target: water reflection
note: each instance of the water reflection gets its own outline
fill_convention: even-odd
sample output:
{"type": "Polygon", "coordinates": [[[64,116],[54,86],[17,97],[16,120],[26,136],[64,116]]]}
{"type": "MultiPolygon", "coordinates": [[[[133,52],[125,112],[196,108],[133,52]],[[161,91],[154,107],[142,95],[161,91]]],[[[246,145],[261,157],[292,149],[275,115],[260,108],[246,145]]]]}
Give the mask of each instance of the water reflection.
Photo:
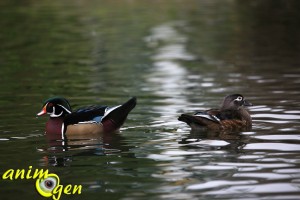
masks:
{"type": "Polygon", "coordinates": [[[243,148],[246,150],[269,150],[286,151],[300,151],[300,144],[291,144],[282,142],[278,143],[267,143],[261,142],[263,143],[254,143],[248,144],[243,148]]]}
{"type": "Polygon", "coordinates": [[[228,132],[224,131],[218,132],[214,132],[206,130],[200,131],[196,131],[192,130],[188,136],[183,137],[179,143],[189,148],[204,148],[208,150],[209,149],[216,149],[214,148],[225,150],[232,151],[236,153],[240,152],[249,141],[249,137],[247,134],[243,134],[239,132],[228,132]]]}
{"type": "MultiPolygon", "coordinates": [[[[200,88],[214,94],[222,94],[227,91],[241,91],[240,86],[246,83],[253,86],[262,86],[268,88],[278,95],[282,94],[280,88],[274,89],[274,85],[285,81],[264,75],[250,74],[246,76],[242,73],[227,73],[225,69],[223,74],[214,72],[208,73],[204,76],[195,74],[191,75],[180,61],[193,61],[197,60],[195,55],[187,53],[185,46],[188,39],[177,29],[184,29],[183,23],[166,23],[152,29],[152,34],[145,39],[150,48],[155,48],[155,52],[152,58],[154,62],[152,72],[144,77],[150,85],[147,91],[151,91],[164,99],[156,101],[160,104],[154,107],[161,116],[158,120],[153,122],[153,126],[159,127],[165,126],[170,128],[175,125],[181,127],[172,133],[160,131],[161,139],[152,140],[150,144],[155,146],[157,153],[148,154],[147,158],[162,162],[163,164],[158,164],[160,170],[151,176],[170,182],[168,186],[160,187],[158,191],[176,191],[180,190],[197,191],[205,191],[201,196],[214,197],[228,193],[233,196],[240,189],[245,192],[245,197],[249,194],[259,194],[261,190],[253,189],[257,186],[268,190],[272,187],[284,187],[279,191],[286,192],[295,192],[295,185],[286,183],[274,184],[260,184],[260,179],[271,180],[286,180],[290,176],[272,173],[275,169],[295,167],[291,158],[282,163],[279,154],[278,159],[270,160],[268,152],[273,151],[286,152],[290,155],[299,150],[299,145],[282,142],[264,142],[268,135],[260,136],[257,130],[273,130],[277,128],[282,131],[288,131],[297,130],[297,128],[279,127],[296,121],[299,117],[296,111],[289,112],[285,108],[274,104],[270,104],[270,100],[261,99],[249,89],[246,95],[253,99],[256,106],[250,108],[254,123],[252,132],[222,132],[192,131],[172,120],[181,109],[189,110],[210,107],[204,104],[213,105],[217,104],[209,98],[201,96],[203,103],[196,102],[199,98],[195,97],[200,88]],[[209,180],[211,176],[215,176],[214,180],[209,180]],[[246,155],[236,158],[240,154],[246,155]],[[222,179],[225,175],[229,179],[222,179]],[[231,188],[224,192],[224,188],[231,188]],[[202,178],[196,178],[199,174],[202,178]],[[267,173],[264,171],[272,171],[267,173]]],[[[210,58],[203,56],[203,61],[210,65],[225,65],[210,58]]],[[[177,195],[181,194],[192,198],[196,194],[176,193],[177,195]]],[[[287,136],[286,140],[290,141],[299,135],[291,137],[287,136]]],[[[279,97],[272,96],[271,99],[279,101],[279,97]]],[[[277,141],[285,136],[273,138],[277,141]]],[[[201,69],[195,70],[200,74],[201,69]]],[[[292,83],[297,80],[288,80],[292,83]]],[[[294,88],[292,84],[289,88],[294,88]]]]}
{"type": "Polygon", "coordinates": [[[48,147],[39,149],[39,151],[46,154],[41,160],[41,165],[46,166],[59,166],[57,167],[66,166],[71,166],[73,158],[80,156],[101,156],[117,154],[121,152],[127,152],[133,146],[127,145],[123,142],[124,138],[120,133],[114,133],[106,134],[104,133],[100,135],[94,135],[92,138],[91,135],[73,136],[65,139],[61,138],[61,135],[46,134],[47,141],[48,147]]]}
{"type": "Polygon", "coordinates": [[[174,116],[182,106],[189,103],[184,94],[188,87],[195,86],[185,78],[189,75],[188,74],[185,68],[181,65],[180,61],[188,61],[196,58],[186,50],[187,37],[178,31],[179,28],[185,27],[185,23],[180,21],[175,22],[170,22],[156,26],[151,29],[151,34],[145,38],[145,41],[149,47],[154,49],[154,53],[151,57],[153,61],[153,67],[150,73],[145,76],[146,79],[149,84],[149,88],[143,88],[151,91],[162,99],[156,101],[160,104],[154,108],[161,116],[160,119],[163,123],[154,123],[157,125],[169,125],[179,123],[176,121],[172,123],[170,122],[174,121],[174,116]]]}

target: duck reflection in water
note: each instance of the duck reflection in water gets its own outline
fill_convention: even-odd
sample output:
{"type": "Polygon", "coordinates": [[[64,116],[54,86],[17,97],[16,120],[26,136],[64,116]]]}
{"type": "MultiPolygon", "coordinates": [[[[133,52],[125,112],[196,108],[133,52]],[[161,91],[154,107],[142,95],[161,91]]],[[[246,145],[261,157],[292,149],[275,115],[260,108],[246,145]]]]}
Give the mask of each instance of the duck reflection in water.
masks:
{"type": "Polygon", "coordinates": [[[109,133],[110,134],[103,133],[91,136],[91,134],[88,139],[84,136],[69,137],[68,139],[64,139],[57,137],[56,139],[53,135],[49,136],[46,132],[48,148],[44,150],[46,151],[48,155],[43,157],[43,161],[44,165],[57,166],[70,166],[74,157],[83,156],[103,156],[120,152],[128,151],[132,147],[122,142],[125,139],[119,132],[109,133]]]}
{"type": "Polygon", "coordinates": [[[70,154],[73,156],[96,155],[104,155],[121,151],[125,151],[131,147],[122,147],[120,144],[124,137],[117,133],[119,129],[125,121],[129,112],[136,106],[136,98],[134,97],[130,99],[122,105],[112,107],[104,106],[91,106],[79,109],[73,112],[69,103],[66,99],[59,97],[54,97],[45,101],[41,112],[36,115],[40,116],[46,114],[51,115],[46,125],[46,130],[45,132],[49,147],[47,151],[50,153],[55,153],[55,156],[43,157],[47,165],[61,166],[65,166],[72,161],[70,154]],[[62,153],[68,151],[68,153],[62,153]]]}
{"type": "Polygon", "coordinates": [[[228,150],[236,152],[240,152],[247,143],[249,143],[250,138],[246,135],[243,135],[242,132],[228,132],[224,131],[218,132],[214,132],[206,130],[191,130],[189,135],[183,138],[179,141],[179,144],[182,144],[190,148],[201,148],[208,149],[206,148],[213,149],[224,150],[228,150]],[[222,141],[226,142],[225,145],[219,142],[222,141]],[[219,141],[218,143],[214,142],[219,141]]]}

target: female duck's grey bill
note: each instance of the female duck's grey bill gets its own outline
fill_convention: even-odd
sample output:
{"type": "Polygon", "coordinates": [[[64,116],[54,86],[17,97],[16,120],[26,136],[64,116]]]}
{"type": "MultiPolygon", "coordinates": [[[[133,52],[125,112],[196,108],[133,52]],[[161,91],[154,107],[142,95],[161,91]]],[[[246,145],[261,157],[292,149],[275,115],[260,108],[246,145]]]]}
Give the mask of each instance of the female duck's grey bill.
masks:
{"type": "Polygon", "coordinates": [[[253,104],[245,100],[244,99],[243,106],[253,106],[253,104]]]}

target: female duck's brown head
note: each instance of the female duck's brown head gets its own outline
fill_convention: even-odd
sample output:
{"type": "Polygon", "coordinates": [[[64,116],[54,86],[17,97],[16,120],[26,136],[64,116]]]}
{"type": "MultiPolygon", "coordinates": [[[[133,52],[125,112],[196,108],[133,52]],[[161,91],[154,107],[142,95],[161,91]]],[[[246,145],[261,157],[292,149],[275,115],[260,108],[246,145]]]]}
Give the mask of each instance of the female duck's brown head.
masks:
{"type": "Polygon", "coordinates": [[[244,95],[238,94],[233,94],[225,97],[223,101],[221,106],[221,110],[237,110],[242,107],[245,106],[252,106],[252,104],[246,100],[243,96],[244,95]]]}

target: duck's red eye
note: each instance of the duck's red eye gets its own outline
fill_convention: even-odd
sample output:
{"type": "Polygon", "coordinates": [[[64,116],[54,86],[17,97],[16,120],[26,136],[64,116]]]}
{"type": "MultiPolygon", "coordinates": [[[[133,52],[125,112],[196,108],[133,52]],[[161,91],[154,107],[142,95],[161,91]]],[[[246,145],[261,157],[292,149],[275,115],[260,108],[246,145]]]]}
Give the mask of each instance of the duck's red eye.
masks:
{"type": "Polygon", "coordinates": [[[53,103],[48,103],[48,107],[53,107],[53,103]]]}

